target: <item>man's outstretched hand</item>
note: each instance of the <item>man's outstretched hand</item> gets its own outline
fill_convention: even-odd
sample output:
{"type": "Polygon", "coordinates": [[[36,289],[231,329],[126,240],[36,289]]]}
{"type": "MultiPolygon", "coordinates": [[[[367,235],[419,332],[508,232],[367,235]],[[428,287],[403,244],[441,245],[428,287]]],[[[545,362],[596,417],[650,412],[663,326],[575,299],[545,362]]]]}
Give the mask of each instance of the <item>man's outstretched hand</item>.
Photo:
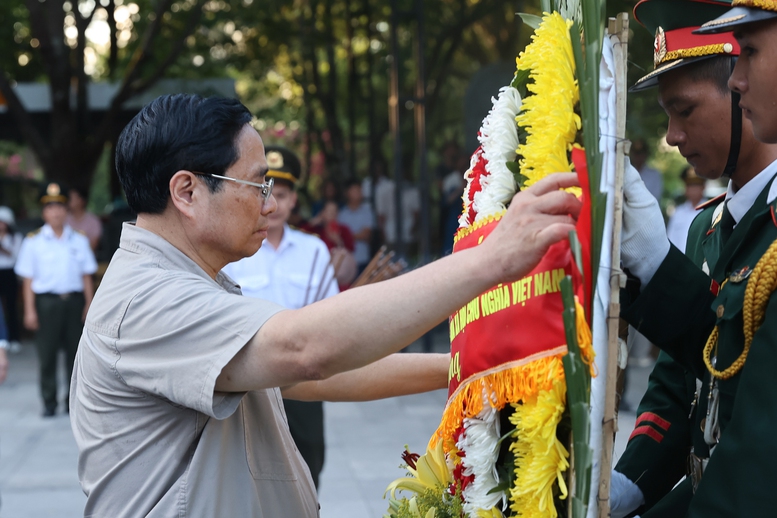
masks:
{"type": "Polygon", "coordinates": [[[515,195],[506,213],[497,226],[480,247],[492,261],[493,267],[497,269],[498,277],[504,282],[518,279],[529,273],[540,261],[551,245],[568,237],[569,232],[573,230],[583,204],[572,194],[559,189],[580,185],[575,173],[557,173],[544,178],[527,189],[515,195]]]}

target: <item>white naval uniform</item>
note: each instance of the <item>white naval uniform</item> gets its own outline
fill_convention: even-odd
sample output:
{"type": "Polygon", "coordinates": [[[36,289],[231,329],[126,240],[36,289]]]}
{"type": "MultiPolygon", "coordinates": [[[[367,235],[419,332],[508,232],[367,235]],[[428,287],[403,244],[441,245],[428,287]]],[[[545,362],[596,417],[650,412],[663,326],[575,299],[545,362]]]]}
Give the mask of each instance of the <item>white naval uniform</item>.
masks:
{"type": "Polygon", "coordinates": [[[98,268],[87,237],[75,231],[66,224],[59,239],[47,223],[37,231],[30,234],[23,241],[14,269],[17,275],[32,280],[31,287],[35,294],[48,293],[61,294],[84,291],[83,276],[94,274],[98,268]]]}
{"type": "Polygon", "coordinates": [[[685,252],[688,233],[692,222],[701,210],[697,210],[695,206],[688,200],[676,207],[675,211],[668,221],[667,228],[667,236],[671,243],[675,245],[681,252],[685,252]]]}
{"type": "Polygon", "coordinates": [[[69,384],[79,340],[83,328],[82,319],[85,303],[83,276],[96,273],[97,265],[87,237],[65,225],[61,236],[57,237],[52,228],[47,224],[37,231],[30,234],[23,241],[14,270],[17,275],[31,280],[31,288],[35,296],[35,306],[39,323],[36,335],[36,345],[39,361],[41,395],[45,406],[44,416],[53,416],[57,406],[57,364],[58,350],[63,349],[65,353],[66,384],[69,384]]]}
{"type": "MultiPolygon", "coordinates": [[[[266,240],[256,254],[227,265],[223,271],[241,287],[243,295],[268,300],[292,309],[297,309],[316,301],[339,293],[327,246],[320,238],[285,225],[282,238],[277,249],[266,240]]],[[[323,407],[322,402],[303,402],[283,399],[291,436],[309,468],[316,487],[323,466],[325,449],[323,407]]]]}
{"type": "Polygon", "coordinates": [[[330,255],[326,244],[317,236],[293,229],[286,225],[280,244],[276,250],[266,239],[256,254],[225,266],[223,271],[240,286],[244,295],[274,302],[290,309],[298,309],[313,302],[339,293],[336,279],[333,279],[333,269],[330,263],[330,255]]]}

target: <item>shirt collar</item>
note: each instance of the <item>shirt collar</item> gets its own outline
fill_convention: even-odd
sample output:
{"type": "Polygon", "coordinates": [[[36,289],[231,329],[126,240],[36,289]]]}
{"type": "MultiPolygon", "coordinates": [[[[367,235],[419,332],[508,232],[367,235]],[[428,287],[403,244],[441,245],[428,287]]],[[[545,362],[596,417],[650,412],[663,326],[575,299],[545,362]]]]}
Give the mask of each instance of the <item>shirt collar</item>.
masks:
{"type": "MultiPolygon", "coordinates": [[[[737,224],[754,204],[758,196],[769,182],[777,173],[777,161],[774,161],[735,193],[733,189],[733,182],[729,180],[726,196],[726,202],[728,209],[737,224]]],[[[772,197],[770,190],[770,198],[772,197]]]]}
{"type": "Polygon", "coordinates": [[[50,225],[46,223],[41,229],[41,233],[44,237],[48,238],[59,239],[68,239],[72,232],[72,228],[68,225],[64,225],[62,235],[63,236],[57,237],[50,225]]]}
{"type": "MultiPolygon", "coordinates": [[[[211,281],[213,280],[198,264],[164,238],[148,230],[138,227],[132,222],[125,222],[122,227],[120,242],[120,248],[131,252],[148,254],[155,257],[159,264],[189,273],[194,274],[211,281]]],[[[240,287],[229,277],[220,271],[215,280],[217,284],[230,292],[240,293],[240,287]]]]}
{"type": "Polygon", "coordinates": [[[266,246],[275,252],[280,253],[288,247],[294,245],[297,240],[296,232],[292,231],[292,230],[288,224],[284,224],[283,230],[283,234],[277,250],[268,242],[262,245],[266,246]]]}

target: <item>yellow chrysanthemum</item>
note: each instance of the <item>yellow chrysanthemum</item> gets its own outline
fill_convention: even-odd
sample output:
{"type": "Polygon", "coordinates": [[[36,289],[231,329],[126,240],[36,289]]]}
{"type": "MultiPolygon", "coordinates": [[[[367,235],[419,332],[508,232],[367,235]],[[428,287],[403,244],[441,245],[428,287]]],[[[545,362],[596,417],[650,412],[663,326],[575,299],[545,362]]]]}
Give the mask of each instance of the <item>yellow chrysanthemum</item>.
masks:
{"type": "Polygon", "coordinates": [[[510,491],[510,508],[522,517],[541,518],[557,518],[557,513],[553,499],[554,486],[557,482],[562,499],[567,496],[567,489],[563,474],[568,468],[568,452],[556,436],[556,429],[564,411],[566,398],[566,389],[561,358],[557,357],[549,369],[549,377],[555,380],[550,390],[540,392],[519,404],[513,404],[514,412],[509,419],[516,428],[510,449],[515,455],[515,484],[510,491]]]}
{"type": "Polygon", "coordinates": [[[503,514],[496,506],[488,510],[477,510],[477,518],[504,518],[503,514]]]}
{"type": "Polygon", "coordinates": [[[573,170],[567,156],[581,123],[580,117],[575,113],[574,108],[579,99],[579,90],[575,75],[575,65],[569,29],[572,24],[556,12],[544,15],[542,23],[532,37],[532,41],[516,60],[518,70],[529,70],[533,83],[528,83],[528,89],[534,94],[524,99],[522,112],[516,117],[516,122],[528,132],[526,143],[516,151],[523,157],[520,163],[522,174],[527,177],[526,187],[552,173],[573,170]]]}

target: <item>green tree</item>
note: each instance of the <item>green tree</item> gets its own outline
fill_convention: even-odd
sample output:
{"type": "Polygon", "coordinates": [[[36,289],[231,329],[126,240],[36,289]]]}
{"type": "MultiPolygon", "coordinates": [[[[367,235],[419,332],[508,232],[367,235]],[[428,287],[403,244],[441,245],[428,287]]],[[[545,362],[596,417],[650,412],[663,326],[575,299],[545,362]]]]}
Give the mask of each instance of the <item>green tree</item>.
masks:
{"type": "Polygon", "coordinates": [[[187,48],[187,39],[197,29],[204,11],[205,0],[134,0],[126,4],[121,0],[19,0],[5,0],[0,7],[2,46],[0,50],[0,89],[25,141],[34,150],[47,178],[89,188],[94,169],[107,143],[116,137],[121,128],[116,124],[123,102],[149,88],[165,74],[187,48]],[[38,128],[12,88],[15,82],[32,80],[48,82],[51,99],[50,123],[48,128],[38,128]],[[92,79],[112,79],[120,84],[102,118],[96,119],[87,106],[87,88],[92,79]],[[101,20],[107,25],[107,39],[100,45],[86,36],[92,22],[101,20]]]}

